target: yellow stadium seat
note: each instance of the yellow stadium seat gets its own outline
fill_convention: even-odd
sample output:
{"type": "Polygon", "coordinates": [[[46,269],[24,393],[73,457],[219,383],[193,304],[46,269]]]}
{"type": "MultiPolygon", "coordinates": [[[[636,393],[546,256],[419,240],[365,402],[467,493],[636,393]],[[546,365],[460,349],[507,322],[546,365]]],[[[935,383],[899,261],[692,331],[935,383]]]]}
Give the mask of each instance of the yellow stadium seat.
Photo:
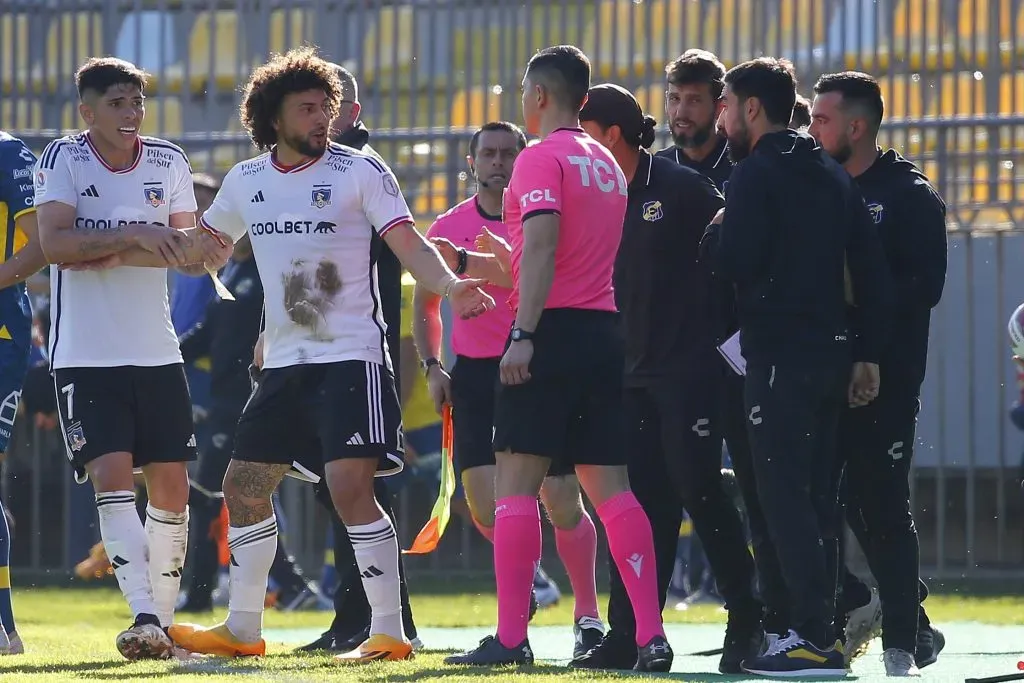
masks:
{"type": "Polygon", "coordinates": [[[955,60],[955,46],[953,40],[953,32],[942,15],[943,0],[899,0],[894,12],[893,41],[893,53],[895,58],[913,70],[926,69],[951,68],[955,60]]]}
{"type": "Polygon", "coordinates": [[[179,136],[184,132],[182,108],[180,99],[176,97],[150,97],[145,100],[146,113],[141,132],[146,135],[168,138],[174,138],[179,136]]]}
{"type": "Polygon", "coordinates": [[[659,122],[663,122],[666,117],[666,86],[662,83],[642,86],[634,90],[634,95],[638,101],[644,113],[653,117],[659,122]]]}
{"type": "Polygon", "coordinates": [[[19,131],[30,130],[38,130],[43,128],[43,106],[40,100],[20,96],[18,97],[6,97],[0,98],[0,130],[4,130],[16,135],[19,131]]]}
{"type": "Polygon", "coordinates": [[[817,0],[782,0],[778,16],[770,17],[767,34],[766,50],[770,53],[787,55],[796,52],[808,51],[825,43],[828,29],[828,4],[817,0]]]}
{"type": "Polygon", "coordinates": [[[27,88],[27,77],[30,72],[29,61],[29,15],[25,13],[0,15],[0,93],[6,95],[14,91],[24,92],[27,88]]]}
{"type": "Polygon", "coordinates": [[[507,117],[502,117],[502,99],[508,97],[507,93],[499,86],[488,87],[477,87],[458,91],[453,99],[448,125],[454,128],[476,128],[490,121],[500,120],[507,117]]]}
{"type": "Polygon", "coordinates": [[[449,198],[449,188],[455,188],[455,202],[460,201],[465,198],[465,192],[457,187],[459,181],[448,173],[435,173],[429,179],[420,183],[412,207],[415,220],[426,227],[440,214],[448,210],[454,204],[449,198]]]}
{"type": "Polygon", "coordinates": [[[999,109],[998,113],[1004,115],[1019,115],[1024,113],[1024,72],[1018,72],[1015,74],[1005,74],[1000,78],[999,99],[999,109]]]}
{"type": "Polygon", "coordinates": [[[962,116],[983,115],[986,111],[985,100],[985,79],[976,79],[972,73],[960,73],[958,74],[943,74],[937,88],[931,99],[938,104],[931,109],[930,113],[944,118],[962,116]]]}
{"type": "Polygon", "coordinates": [[[981,204],[987,204],[995,202],[1011,202],[1024,203],[1024,174],[1019,173],[1013,167],[1007,168],[1001,164],[997,166],[996,175],[992,178],[988,162],[979,162],[974,166],[973,171],[969,179],[971,188],[970,199],[972,203],[981,204]],[[991,180],[995,180],[995,194],[992,193],[991,180]]]}
{"type": "Polygon", "coordinates": [[[283,10],[273,10],[270,17],[269,46],[269,52],[283,54],[289,50],[312,42],[314,34],[314,25],[311,13],[301,9],[293,9],[289,11],[283,10]]]}
{"type": "MultiPolygon", "coordinates": [[[[755,23],[749,18],[757,16],[754,0],[719,0],[716,4],[709,6],[704,19],[704,24],[701,31],[702,43],[715,53],[727,68],[757,56],[762,52],[759,45],[760,37],[755,37],[755,23]]],[[[693,6],[701,3],[687,3],[693,6]]]]}
{"type": "Polygon", "coordinates": [[[882,93],[886,118],[920,118],[925,114],[924,93],[919,76],[896,75],[891,78],[885,77],[879,78],[879,85],[882,93]]]}
{"type": "MultiPolygon", "coordinates": [[[[187,61],[188,67],[189,89],[200,93],[212,84],[223,90],[232,91],[247,78],[256,60],[249,53],[249,42],[244,30],[240,30],[238,12],[224,11],[198,13],[190,35],[187,61]]],[[[186,75],[185,62],[168,66],[164,75],[170,89],[184,80],[186,75]]]]}
{"type": "MultiPolygon", "coordinates": [[[[1008,66],[1012,60],[1011,47],[1012,19],[1011,14],[1011,0],[960,0],[958,10],[958,32],[963,59],[971,66],[985,67],[996,61],[995,59],[990,60],[989,43],[992,33],[996,34],[997,49],[999,54],[998,59],[1004,66],[1008,66]],[[990,20],[991,5],[998,3],[998,13],[997,22],[994,27],[990,20]]],[[[1024,50],[1024,14],[1022,14],[1018,36],[1018,43],[1024,50]]]]}
{"type": "MultiPolygon", "coordinates": [[[[597,77],[618,79],[628,75],[645,75],[662,71],[667,63],[687,49],[700,43],[701,3],[675,0],[654,0],[640,3],[615,0],[603,0],[591,15],[582,35],[582,48],[591,57],[597,77]]],[[[727,2],[748,2],[748,0],[723,0],[727,2]]]]}
{"type": "Polygon", "coordinates": [[[70,86],[75,73],[81,64],[91,57],[103,55],[104,51],[102,16],[99,12],[62,13],[52,18],[49,23],[46,42],[46,55],[43,62],[34,66],[31,71],[31,80],[34,88],[46,88],[52,92],[63,86],[70,86]]]}
{"type": "Polygon", "coordinates": [[[375,17],[370,21],[363,47],[363,58],[361,68],[361,80],[365,83],[385,82],[397,72],[406,75],[411,71],[414,63],[414,7],[410,5],[380,7],[375,17]]]}

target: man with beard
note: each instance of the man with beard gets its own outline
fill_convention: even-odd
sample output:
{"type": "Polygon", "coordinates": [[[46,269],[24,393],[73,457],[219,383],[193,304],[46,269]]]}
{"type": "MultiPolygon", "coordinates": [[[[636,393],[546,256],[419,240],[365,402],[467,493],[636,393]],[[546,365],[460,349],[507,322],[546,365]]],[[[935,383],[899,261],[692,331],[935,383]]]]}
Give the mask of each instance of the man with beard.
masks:
{"type": "Polygon", "coordinates": [[[733,166],[728,157],[726,137],[717,135],[716,122],[723,106],[722,94],[725,68],[715,55],[705,50],[690,49],[666,66],[667,89],[666,94],[666,109],[674,145],[657,152],[657,156],[670,158],[697,171],[710,178],[723,193],[733,166]]]}
{"type": "Polygon", "coordinates": [[[884,335],[889,279],[882,248],[868,210],[850,177],[809,136],[788,129],[796,97],[793,67],[786,61],[763,57],[735,67],[725,75],[724,126],[728,136],[730,156],[737,165],[731,177],[725,210],[708,229],[710,257],[721,277],[735,284],[742,353],[746,361],[745,404],[758,494],[790,599],[790,630],[771,639],[763,655],[743,662],[743,669],[756,675],[838,677],[847,674],[844,658],[832,631],[837,555],[836,428],[845,403],[863,405],[876,398],[879,382],[877,363],[884,335]],[[847,262],[859,316],[855,339],[848,330],[845,275],[847,262]]]}
{"type": "MultiPolygon", "coordinates": [[[[654,141],[654,119],[644,115],[634,96],[618,85],[606,84],[593,87],[579,116],[584,130],[613,153],[628,182],[626,217],[615,265],[615,294],[626,336],[626,362],[624,406],[631,456],[628,465],[629,481],[651,523],[654,536],[659,598],[662,609],[671,577],[684,506],[702,540],[730,613],[720,668],[721,673],[741,673],[741,661],[757,652],[761,642],[762,605],[754,597],[754,566],[746,547],[742,522],[723,485],[718,391],[722,383],[710,295],[711,275],[698,261],[698,247],[706,226],[725,202],[710,179],[663,157],[653,157],[645,149],[654,141]]],[[[571,664],[581,668],[632,669],[637,657],[633,644],[635,625],[623,579],[610,561],[609,633],[598,646],[571,664]]]]}
{"type": "MultiPolygon", "coordinates": [[[[313,642],[301,647],[299,651],[351,651],[367,638],[370,625],[370,608],[359,572],[353,547],[344,525],[336,512],[325,481],[316,486],[317,499],[331,515],[335,567],[338,574],[338,586],[334,594],[335,617],[329,629],[313,642]]],[[[402,265],[386,243],[382,243],[377,262],[377,269],[380,303],[386,325],[387,348],[394,368],[400,368],[402,279],[402,265]]],[[[331,137],[336,142],[380,158],[368,143],[370,135],[360,119],[361,110],[356,79],[350,71],[333,63],[342,87],[340,112],[331,125],[331,137]]],[[[421,646],[410,608],[402,554],[398,563],[404,627],[406,634],[415,649],[421,646]]],[[[379,478],[374,481],[374,493],[382,508],[397,529],[390,491],[384,479],[379,478]]],[[[396,371],[396,389],[401,396],[400,377],[396,371]]]]}
{"type": "MultiPolygon", "coordinates": [[[[878,583],[885,668],[888,675],[916,675],[918,668],[933,663],[944,644],[943,635],[932,627],[921,603],[928,590],[919,577],[919,545],[911,508],[909,480],[921,386],[926,372],[930,310],[938,304],[944,287],[947,263],[945,204],[922,172],[892,149],[883,153],[876,144],[884,106],[877,80],[864,73],[846,72],[822,76],[816,84],[810,133],[855,180],[866,201],[880,233],[895,284],[895,311],[890,341],[882,350],[880,365],[885,381],[877,399],[865,407],[843,411],[839,433],[840,457],[845,464],[846,514],[878,583]]],[[[841,615],[872,604],[871,591],[847,570],[837,610],[841,615]]],[[[851,618],[847,628],[847,657],[861,655],[874,634],[871,627],[850,631],[865,622],[851,618]]]]}

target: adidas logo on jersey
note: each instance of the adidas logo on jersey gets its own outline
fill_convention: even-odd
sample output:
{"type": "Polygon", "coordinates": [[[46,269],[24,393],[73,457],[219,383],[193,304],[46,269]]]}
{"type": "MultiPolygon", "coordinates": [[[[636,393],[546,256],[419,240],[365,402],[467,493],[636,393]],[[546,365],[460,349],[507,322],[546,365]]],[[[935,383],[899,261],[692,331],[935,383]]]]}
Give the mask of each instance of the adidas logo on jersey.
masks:
{"type": "Polygon", "coordinates": [[[250,201],[250,203],[260,203],[265,201],[264,196],[261,189],[254,195],[250,201]]]}
{"type": "Polygon", "coordinates": [[[96,185],[90,185],[87,189],[80,193],[82,196],[98,198],[99,194],[95,186],[96,185]]]}
{"type": "Polygon", "coordinates": [[[193,448],[197,447],[197,441],[195,435],[193,434],[190,438],[186,444],[186,447],[193,448]]]}
{"type": "Polygon", "coordinates": [[[364,441],[359,433],[354,433],[346,443],[348,445],[364,445],[364,441]]]}
{"type": "Polygon", "coordinates": [[[372,565],[367,568],[367,570],[361,573],[361,577],[366,579],[370,579],[381,576],[385,573],[376,567],[372,565]]]}

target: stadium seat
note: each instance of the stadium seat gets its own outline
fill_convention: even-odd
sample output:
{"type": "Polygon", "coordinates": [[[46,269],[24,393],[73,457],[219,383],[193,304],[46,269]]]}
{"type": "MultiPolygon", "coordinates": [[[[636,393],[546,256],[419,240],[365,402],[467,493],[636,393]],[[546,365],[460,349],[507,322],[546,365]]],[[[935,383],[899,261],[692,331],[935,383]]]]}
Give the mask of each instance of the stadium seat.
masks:
{"type": "Polygon", "coordinates": [[[986,112],[985,97],[985,91],[986,83],[984,79],[975,78],[974,73],[962,73],[955,74],[943,74],[940,81],[933,88],[938,91],[929,98],[938,105],[931,107],[929,113],[944,118],[982,115],[986,112]]]}
{"type": "Polygon", "coordinates": [[[1024,204],[1024,174],[1012,167],[1008,168],[1001,164],[997,165],[996,174],[993,179],[989,162],[979,162],[974,165],[973,172],[966,178],[971,188],[969,198],[971,203],[980,204],[1015,202],[1019,204],[1024,204]],[[996,181],[994,194],[990,185],[991,179],[996,181]]]}
{"type": "MultiPolygon", "coordinates": [[[[641,3],[603,0],[592,14],[583,32],[581,47],[591,58],[597,76],[603,79],[620,79],[629,75],[650,76],[652,72],[661,72],[666,64],[688,48],[700,44],[701,3],[672,0],[653,0],[641,3]]],[[[730,4],[736,0],[723,0],[730,4]]]]}
{"type": "Polygon", "coordinates": [[[256,60],[249,54],[249,41],[244,30],[239,27],[239,13],[232,11],[220,11],[212,12],[203,11],[198,14],[190,33],[188,54],[183,62],[169,66],[164,74],[169,89],[183,81],[186,75],[186,61],[188,66],[189,89],[195,92],[202,92],[211,84],[224,91],[234,91],[240,82],[247,78],[256,60]]]}
{"type": "Polygon", "coordinates": [[[829,10],[833,3],[827,3],[820,0],[781,0],[778,16],[768,16],[767,39],[764,50],[768,53],[780,55],[795,59],[808,59],[812,50],[823,45],[826,41],[829,18],[829,10]]]}
{"type": "Polygon", "coordinates": [[[380,7],[369,23],[363,47],[363,55],[360,78],[362,83],[368,86],[380,82],[386,83],[397,74],[407,76],[412,69],[414,62],[415,8],[410,5],[380,7]]]}
{"type": "Polygon", "coordinates": [[[952,29],[942,14],[943,4],[942,0],[899,0],[894,12],[892,44],[894,59],[913,70],[926,69],[948,69],[952,67],[956,56],[952,29]]]}
{"type": "MultiPolygon", "coordinates": [[[[705,5],[706,13],[700,34],[703,38],[703,43],[716,54],[727,68],[762,54],[764,50],[760,42],[762,38],[755,35],[755,21],[751,21],[751,17],[757,17],[763,12],[755,12],[755,0],[719,0],[714,5],[705,5]]],[[[692,7],[701,3],[687,3],[692,7]]]]}
{"type": "MultiPolygon", "coordinates": [[[[1005,116],[1019,115],[1024,112],[1024,71],[1013,74],[1004,74],[1000,79],[998,114],[1005,116]]],[[[1024,125],[1002,126],[1000,140],[1000,148],[1005,151],[1014,150],[1018,152],[1024,152],[1024,125]]]]}
{"type": "Polygon", "coordinates": [[[458,91],[453,98],[448,125],[453,128],[475,128],[487,122],[510,118],[502,114],[503,108],[501,101],[510,99],[505,91],[499,86],[491,87],[475,87],[458,91]]]}
{"type": "Polygon", "coordinates": [[[70,101],[64,104],[61,111],[61,116],[60,129],[63,135],[69,134],[85,129],[86,125],[80,116],[78,109],[78,102],[70,101]]]}
{"type": "Polygon", "coordinates": [[[14,91],[23,92],[27,89],[28,75],[30,71],[29,60],[29,17],[28,13],[10,14],[5,13],[0,19],[0,94],[7,95],[14,91]]]}
{"type": "MultiPolygon", "coordinates": [[[[995,64],[996,59],[990,60],[990,39],[994,36],[999,55],[997,60],[1004,66],[1009,66],[1012,58],[1011,49],[1011,35],[1013,26],[1011,14],[1011,0],[960,0],[958,10],[958,31],[962,57],[969,66],[983,68],[995,64]],[[997,22],[994,26],[990,20],[990,10],[998,2],[998,11],[997,22]]],[[[1024,32],[1018,31],[1018,43],[1020,48],[1024,50],[1024,32]]],[[[1020,27],[1024,30],[1024,19],[1020,27]]]]}
{"type": "Polygon", "coordinates": [[[641,107],[644,113],[653,117],[661,124],[666,120],[666,86],[663,81],[659,83],[641,86],[633,90],[633,92],[641,107]]]}
{"type": "Polygon", "coordinates": [[[434,173],[427,179],[420,183],[412,203],[412,209],[415,220],[424,227],[429,226],[438,215],[446,211],[456,202],[465,198],[465,194],[457,188],[458,180],[448,172],[434,173]],[[450,188],[454,190],[454,200],[448,196],[450,188]]]}
{"type": "MultiPolygon", "coordinates": [[[[183,122],[183,113],[180,99],[176,97],[147,97],[145,101],[146,113],[143,123],[141,133],[145,135],[172,139],[181,135],[184,131],[183,122]]],[[[79,114],[77,101],[64,103],[61,114],[61,129],[68,132],[81,130],[86,127],[79,114]]]]}
{"type": "Polygon", "coordinates": [[[40,100],[26,97],[6,97],[0,98],[0,128],[16,135],[21,131],[32,130],[38,130],[43,128],[43,105],[40,100]]]}
{"type": "Polygon", "coordinates": [[[46,40],[46,54],[43,62],[35,65],[31,71],[31,81],[33,90],[45,88],[53,93],[61,88],[73,88],[73,75],[81,64],[89,58],[105,54],[103,35],[103,16],[98,12],[62,13],[50,19],[46,40]]]}
{"type": "Polygon", "coordinates": [[[275,10],[271,12],[269,32],[269,52],[282,54],[293,48],[312,43],[315,33],[315,28],[312,15],[308,11],[301,9],[293,9],[291,10],[275,10]]]}
{"type": "Polygon", "coordinates": [[[890,78],[886,77],[879,78],[879,85],[882,93],[885,111],[886,119],[921,118],[925,113],[924,92],[920,77],[916,75],[896,75],[890,78]]]}

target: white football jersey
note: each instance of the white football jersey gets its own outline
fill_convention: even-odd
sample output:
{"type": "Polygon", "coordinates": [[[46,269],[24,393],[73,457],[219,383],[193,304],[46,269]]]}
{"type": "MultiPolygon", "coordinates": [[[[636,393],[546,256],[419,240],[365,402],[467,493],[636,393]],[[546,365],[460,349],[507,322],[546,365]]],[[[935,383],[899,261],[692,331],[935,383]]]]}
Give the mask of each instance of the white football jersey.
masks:
{"type": "Polygon", "coordinates": [[[385,336],[386,328],[381,309],[377,277],[376,258],[381,246],[377,236],[412,218],[393,173],[379,158],[332,142],[321,157],[292,168],[281,167],[269,152],[236,165],[226,176],[212,206],[201,219],[202,226],[237,240],[248,231],[265,293],[265,331],[264,362],[266,368],[355,360],[381,364],[391,368],[385,336]]]}
{"type": "MultiPolygon", "coordinates": [[[[167,270],[162,268],[120,267],[104,271],[64,271],[51,267],[51,325],[48,351],[52,368],[138,366],[156,366],[182,362],[179,344],[171,322],[167,290],[167,270]]],[[[75,228],[109,229],[131,223],[169,224],[169,215],[197,210],[191,170],[185,153],[178,146],[157,138],[140,137],[135,165],[121,170],[112,169],[95,149],[86,132],[54,140],[45,148],[34,169],[35,199],[37,206],[54,201],[76,207],[75,228]]]]}

